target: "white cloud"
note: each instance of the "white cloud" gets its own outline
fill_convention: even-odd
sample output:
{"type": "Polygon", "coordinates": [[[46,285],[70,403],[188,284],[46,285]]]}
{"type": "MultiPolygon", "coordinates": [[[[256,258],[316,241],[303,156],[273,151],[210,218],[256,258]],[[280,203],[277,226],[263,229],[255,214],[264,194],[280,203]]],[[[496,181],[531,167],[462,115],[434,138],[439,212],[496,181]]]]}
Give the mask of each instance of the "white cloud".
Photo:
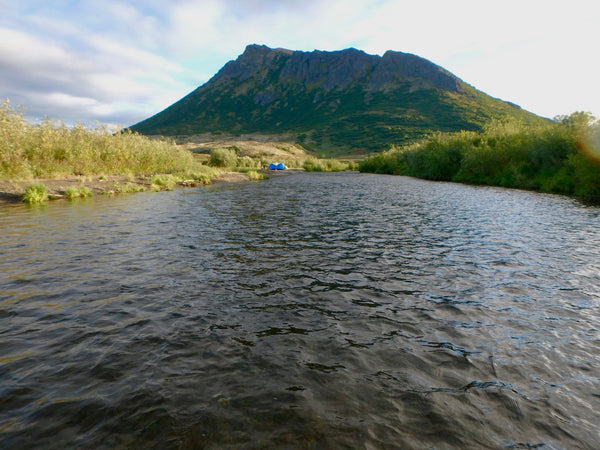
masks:
{"type": "Polygon", "coordinates": [[[67,119],[98,120],[130,124],[157,112],[182,97],[214,75],[228,60],[234,59],[251,43],[302,50],[337,50],[352,46],[373,54],[382,54],[389,49],[417,54],[445,67],[467,82],[490,94],[516,103],[539,114],[550,116],[584,108],[600,115],[600,90],[596,89],[598,76],[596,59],[600,14],[593,0],[572,0],[568,2],[507,0],[496,4],[472,0],[425,0],[418,2],[398,0],[205,0],[144,1],[110,0],[54,1],[23,0],[0,4],[0,98],[9,96],[13,103],[22,102],[29,111],[67,119]]]}
{"type": "Polygon", "coordinates": [[[361,34],[362,48],[368,52],[380,54],[388,49],[415,53],[445,67],[465,81],[490,94],[518,104],[536,113],[550,117],[584,108],[600,114],[599,90],[595,88],[594,78],[598,76],[596,56],[598,38],[597,25],[600,21],[600,11],[591,0],[576,0],[569,2],[507,0],[501,3],[492,4],[469,0],[451,2],[431,0],[420,2],[389,1],[370,11],[351,26],[361,34]]]}
{"type": "MultiPolygon", "coordinates": [[[[186,93],[190,86],[177,80],[176,76],[193,76],[182,67],[160,56],[138,48],[127,46],[101,35],[88,33],[74,45],[60,40],[44,40],[32,34],[0,27],[0,74],[3,80],[3,94],[17,101],[23,101],[31,115],[45,115],[49,112],[39,113],[46,107],[55,114],[70,120],[80,119],[86,121],[97,119],[102,120],[119,121],[119,108],[111,105],[129,105],[129,109],[135,109],[135,104],[139,105],[140,111],[133,121],[143,120],[158,107],[165,107],[186,93]],[[165,93],[171,94],[169,100],[165,99],[165,93]],[[56,102],[45,101],[52,96],[56,102]]],[[[133,115],[127,110],[127,119],[133,115]]]]}

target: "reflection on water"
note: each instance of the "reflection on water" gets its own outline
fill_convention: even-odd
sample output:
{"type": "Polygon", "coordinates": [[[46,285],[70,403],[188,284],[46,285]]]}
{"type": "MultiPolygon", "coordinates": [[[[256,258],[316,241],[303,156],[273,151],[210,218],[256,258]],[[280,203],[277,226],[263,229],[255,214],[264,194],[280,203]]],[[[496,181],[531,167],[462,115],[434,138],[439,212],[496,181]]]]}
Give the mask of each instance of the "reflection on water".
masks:
{"type": "Polygon", "coordinates": [[[352,174],[293,174],[262,182],[56,203],[44,207],[2,206],[0,213],[0,448],[31,448],[596,448],[600,418],[600,314],[600,232],[599,211],[564,198],[517,191],[428,182],[399,177],[352,174]]]}

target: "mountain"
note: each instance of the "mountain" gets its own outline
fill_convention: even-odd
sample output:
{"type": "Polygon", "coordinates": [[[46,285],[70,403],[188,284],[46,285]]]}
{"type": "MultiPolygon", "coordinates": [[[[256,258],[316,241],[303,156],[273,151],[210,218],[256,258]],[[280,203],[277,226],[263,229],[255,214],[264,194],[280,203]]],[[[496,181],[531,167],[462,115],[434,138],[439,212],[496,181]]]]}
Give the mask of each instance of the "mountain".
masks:
{"type": "Polygon", "coordinates": [[[363,153],[387,149],[390,144],[403,144],[420,138],[434,131],[478,130],[491,119],[513,117],[527,123],[545,120],[514,105],[491,97],[477,90],[438,65],[416,55],[388,50],[383,56],[373,55],[352,48],[333,52],[316,51],[310,52],[295,51],[250,44],[237,59],[229,62],[209,81],[163,111],[131,127],[133,131],[148,135],[187,136],[208,133],[212,135],[239,135],[257,133],[275,138],[282,135],[324,155],[347,153],[363,153]]]}

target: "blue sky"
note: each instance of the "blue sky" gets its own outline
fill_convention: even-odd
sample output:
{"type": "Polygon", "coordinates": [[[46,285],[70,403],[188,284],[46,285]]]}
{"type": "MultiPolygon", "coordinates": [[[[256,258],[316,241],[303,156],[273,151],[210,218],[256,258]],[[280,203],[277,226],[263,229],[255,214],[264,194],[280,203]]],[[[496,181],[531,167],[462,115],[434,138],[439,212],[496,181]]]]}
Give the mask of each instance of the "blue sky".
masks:
{"type": "Polygon", "coordinates": [[[243,53],[246,45],[254,43],[297,50],[338,50],[354,46],[371,54],[382,54],[387,50],[415,53],[446,68],[468,83],[489,94],[515,103],[532,112],[547,117],[579,111],[588,111],[600,118],[599,8],[596,0],[505,0],[499,3],[477,0],[328,0],[141,0],[137,1],[111,0],[0,0],[0,99],[8,98],[13,106],[22,105],[30,118],[49,117],[56,120],[109,123],[128,126],[155,114],[206,82],[226,63],[243,53]]]}

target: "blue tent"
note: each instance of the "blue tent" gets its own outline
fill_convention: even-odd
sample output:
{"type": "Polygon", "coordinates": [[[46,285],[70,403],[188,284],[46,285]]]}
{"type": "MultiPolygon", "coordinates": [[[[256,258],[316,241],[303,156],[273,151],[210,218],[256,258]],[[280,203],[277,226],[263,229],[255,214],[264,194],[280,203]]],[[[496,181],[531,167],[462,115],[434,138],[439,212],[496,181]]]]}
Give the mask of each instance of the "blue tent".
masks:
{"type": "Polygon", "coordinates": [[[283,170],[285,169],[285,165],[282,163],[270,163],[269,165],[269,169],[272,170],[283,170]]]}

